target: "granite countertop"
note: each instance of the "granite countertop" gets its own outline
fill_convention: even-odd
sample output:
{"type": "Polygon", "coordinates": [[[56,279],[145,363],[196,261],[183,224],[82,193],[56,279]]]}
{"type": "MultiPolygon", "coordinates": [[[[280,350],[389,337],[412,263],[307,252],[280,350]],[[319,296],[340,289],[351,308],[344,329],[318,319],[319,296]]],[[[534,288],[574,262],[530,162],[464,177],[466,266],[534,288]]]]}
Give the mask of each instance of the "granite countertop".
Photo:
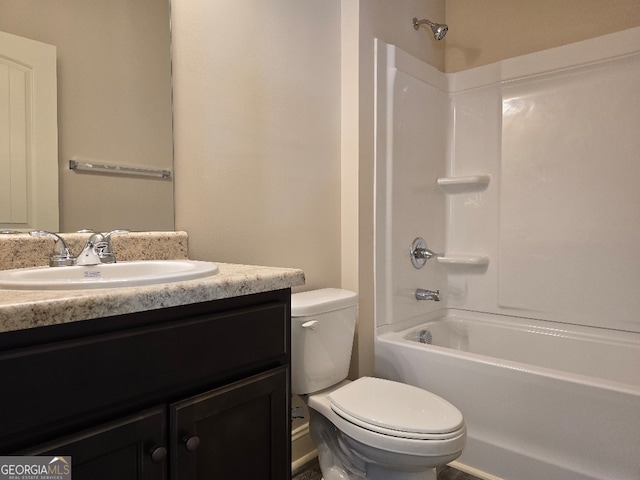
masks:
{"type": "Polygon", "coordinates": [[[215,275],[194,280],[143,286],[106,289],[51,291],[17,290],[0,290],[0,333],[37,327],[73,322],[220,299],[304,285],[305,280],[303,271],[296,269],[217,263],[220,271],[215,275]]]}

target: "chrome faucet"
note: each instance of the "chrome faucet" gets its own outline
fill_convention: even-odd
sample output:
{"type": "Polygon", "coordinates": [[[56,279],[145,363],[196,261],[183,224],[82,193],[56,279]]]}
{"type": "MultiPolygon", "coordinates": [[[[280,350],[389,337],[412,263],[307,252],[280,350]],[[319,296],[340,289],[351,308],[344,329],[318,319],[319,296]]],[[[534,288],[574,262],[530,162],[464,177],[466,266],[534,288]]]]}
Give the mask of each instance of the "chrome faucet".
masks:
{"type": "Polygon", "coordinates": [[[438,302],[440,301],[440,294],[439,290],[431,290],[419,288],[415,292],[415,298],[418,300],[432,300],[438,302]]]}
{"type": "Polygon", "coordinates": [[[111,237],[115,234],[126,234],[130,232],[127,230],[114,230],[106,234],[100,233],[93,233],[88,239],[85,245],[77,259],[77,265],[92,265],[116,263],[116,260],[111,243],[111,237]]]}
{"type": "Polygon", "coordinates": [[[68,247],[64,240],[59,235],[46,231],[38,230],[29,232],[30,235],[34,237],[47,238],[52,238],[54,241],[53,251],[50,257],[50,267],[67,266],[72,266],[76,264],[76,258],[72,256],[68,247]]]}

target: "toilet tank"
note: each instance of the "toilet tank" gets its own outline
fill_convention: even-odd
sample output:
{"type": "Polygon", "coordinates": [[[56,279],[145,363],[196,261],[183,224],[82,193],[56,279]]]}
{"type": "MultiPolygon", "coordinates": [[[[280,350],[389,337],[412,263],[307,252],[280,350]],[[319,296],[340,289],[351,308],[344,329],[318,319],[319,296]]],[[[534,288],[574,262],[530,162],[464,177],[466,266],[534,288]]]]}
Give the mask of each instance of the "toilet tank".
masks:
{"type": "Polygon", "coordinates": [[[316,392],[338,383],[346,378],[349,370],[357,313],[357,293],[341,289],[327,288],[294,294],[291,298],[292,330],[291,335],[291,362],[292,392],[296,394],[306,394],[316,392]]]}

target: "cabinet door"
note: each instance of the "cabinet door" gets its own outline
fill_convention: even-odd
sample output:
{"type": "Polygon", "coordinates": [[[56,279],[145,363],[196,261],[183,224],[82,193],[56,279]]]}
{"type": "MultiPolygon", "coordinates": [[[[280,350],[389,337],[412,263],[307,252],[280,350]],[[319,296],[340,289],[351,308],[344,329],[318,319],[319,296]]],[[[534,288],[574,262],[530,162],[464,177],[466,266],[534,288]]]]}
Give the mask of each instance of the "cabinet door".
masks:
{"type": "Polygon", "coordinates": [[[111,422],[53,442],[45,444],[21,453],[25,455],[71,455],[72,480],[164,480],[168,475],[166,440],[167,415],[164,407],[157,407],[117,421],[111,422]]]}
{"type": "Polygon", "coordinates": [[[188,399],[170,406],[171,456],[171,480],[223,480],[236,479],[259,480],[281,480],[291,478],[288,367],[282,367],[188,399]]]}

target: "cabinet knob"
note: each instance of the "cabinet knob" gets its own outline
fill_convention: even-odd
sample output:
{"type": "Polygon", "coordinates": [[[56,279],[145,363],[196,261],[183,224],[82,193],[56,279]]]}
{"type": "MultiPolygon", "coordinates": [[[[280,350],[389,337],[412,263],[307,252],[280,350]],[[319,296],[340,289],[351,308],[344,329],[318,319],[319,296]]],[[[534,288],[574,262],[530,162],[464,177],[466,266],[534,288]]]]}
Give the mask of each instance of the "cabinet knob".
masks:
{"type": "Polygon", "coordinates": [[[164,461],[166,459],[167,455],[167,449],[164,447],[160,446],[156,446],[151,449],[151,459],[153,463],[160,463],[164,461]]]}
{"type": "Polygon", "coordinates": [[[200,439],[198,436],[194,435],[193,436],[187,437],[183,439],[186,450],[190,452],[194,451],[199,447],[200,443],[200,439]]]}

